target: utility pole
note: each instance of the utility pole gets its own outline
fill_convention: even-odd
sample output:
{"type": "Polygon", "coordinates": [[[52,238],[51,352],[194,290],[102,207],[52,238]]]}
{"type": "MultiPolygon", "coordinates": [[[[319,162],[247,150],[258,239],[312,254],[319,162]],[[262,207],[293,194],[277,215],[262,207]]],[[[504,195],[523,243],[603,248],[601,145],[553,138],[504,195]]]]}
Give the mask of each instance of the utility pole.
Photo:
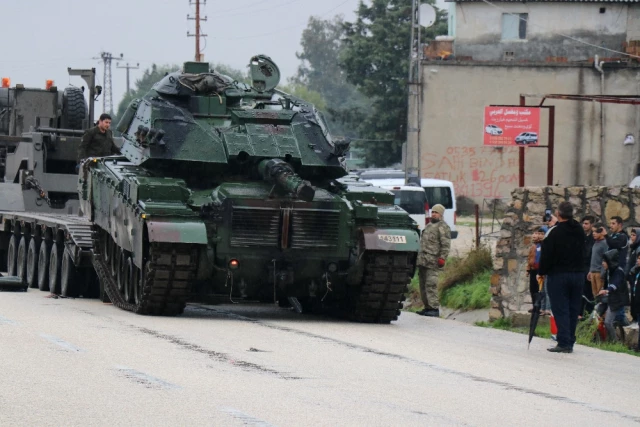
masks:
{"type": "Polygon", "coordinates": [[[412,0],[411,25],[411,32],[409,66],[408,85],[408,100],[407,141],[405,149],[404,168],[405,166],[405,183],[408,183],[408,177],[410,172],[417,172],[418,180],[422,179],[421,170],[420,129],[421,86],[421,28],[419,20],[420,16],[420,0],[412,0]],[[417,160],[417,165],[413,162],[417,160]]]}
{"type": "Polygon", "coordinates": [[[203,21],[207,21],[207,17],[201,18],[200,15],[200,5],[202,1],[203,5],[206,5],[206,0],[188,0],[190,5],[195,4],[195,17],[191,17],[190,15],[187,15],[187,20],[195,20],[195,34],[187,33],[187,37],[195,37],[195,62],[203,62],[204,56],[201,52],[200,45],[200,41],[201,37],[206,37],[207,35],[201,33],[200,22],[203,21]]]}
{"type": "MultiPolygon", "coordinates": [[[[111,53],[102,51],[100,54],[100,58],[93,58],[96,59],[102,59],[104,65],[103,82],[104,86],[103,99],[103,113],[113,113],[112,81],[112,74],[111,67],[113,56],[111,53]]],[[[119,60],[123,60],[123,55],[121,52],[119,60]]]]}
{"type": "Polygon", "coordinates": [[[126,93],[129,94],[130,92],[130,70],[133,69],[137,69],[139,68],[139,64],[138,62],[134,68],[134,66],[130,66],[128,62],[127,61],[126,66],[119,66],[119,62],[117,65],[117,68],[124,69],[126,69],[126,93]]]}

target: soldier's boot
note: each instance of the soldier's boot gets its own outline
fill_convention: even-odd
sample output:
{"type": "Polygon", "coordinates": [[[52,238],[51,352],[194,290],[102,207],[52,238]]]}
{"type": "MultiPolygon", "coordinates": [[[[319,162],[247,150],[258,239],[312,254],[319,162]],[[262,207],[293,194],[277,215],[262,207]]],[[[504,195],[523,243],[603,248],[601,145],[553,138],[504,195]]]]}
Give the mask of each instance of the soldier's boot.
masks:
{"type": "Polygon", "coordinates": [[[424,316],[433,317],[438,317],[440,316],[439,309],[434,309],[436,310],[426,310],[424,314],[423,314],[424,316]]]}

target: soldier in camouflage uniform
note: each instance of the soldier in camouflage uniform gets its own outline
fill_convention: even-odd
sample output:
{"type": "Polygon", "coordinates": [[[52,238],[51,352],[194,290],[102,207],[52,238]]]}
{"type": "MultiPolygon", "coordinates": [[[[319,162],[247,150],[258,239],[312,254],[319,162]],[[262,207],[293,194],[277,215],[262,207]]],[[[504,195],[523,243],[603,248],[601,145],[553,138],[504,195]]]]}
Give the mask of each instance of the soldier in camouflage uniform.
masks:
{"type": "Polygon", "coordinates": [[[445,208],[440,203],[432,207],[431,219],[423,231],[421,238],[421,248],[418,259],[420,290],[422,300],[424,305],[424,310],[417,313],[426,316],[439,317],[439,299],[437,287],[437,275],[440,269],[444,267],[447,257],[450,251],[451,241],[451,233],[450,228],[443,219],[445,208]]]}

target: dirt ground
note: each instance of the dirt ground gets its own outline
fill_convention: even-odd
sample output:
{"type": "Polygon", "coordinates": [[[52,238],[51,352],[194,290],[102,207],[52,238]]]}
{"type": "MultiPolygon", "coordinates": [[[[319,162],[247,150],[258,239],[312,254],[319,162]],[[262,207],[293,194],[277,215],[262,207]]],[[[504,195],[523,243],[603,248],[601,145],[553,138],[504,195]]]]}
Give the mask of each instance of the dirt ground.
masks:
{"type": "MultiPolygon", "coordinates": [[[[450,256],[454,256],[459,257],[463,256],[471,250],[475,245],[475,217],[459,217],[457,221],[456,228],[458,232],[458,237],[452,240],[451,251],[450,256]]],[[[481,244],[488,245],[491,249],[492,254],[494,254],[496,245],[500,233],[500,225],[497,221],[493,223],[493,234],[492,227],[491,218],[486,218],[482,220],[481,240],[481,244]]]]}

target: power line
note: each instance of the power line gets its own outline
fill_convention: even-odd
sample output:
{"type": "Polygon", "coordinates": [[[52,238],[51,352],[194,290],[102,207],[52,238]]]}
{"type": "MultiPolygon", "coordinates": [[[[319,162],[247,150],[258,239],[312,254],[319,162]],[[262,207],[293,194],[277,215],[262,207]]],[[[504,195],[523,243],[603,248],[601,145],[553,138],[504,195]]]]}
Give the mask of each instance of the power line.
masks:
{"type": "Polygon", "coordinates": [[[129,94],[130,92],[130,70],[133,69],[139,69],[139,63],[136,64],[136,66],[130,66],[128,62],[127,61],[126,66],[119,66],[119,64],[117,64],[117,68],[124,69],[126,69],[126,88],[127,92],[125,93],[129,94]]]}
{"type": "MultiPolygon", "coordinates": [[[[590,43],[568,35],[560,33],[554,33],[560,36],[588,46],[607,51],[619,54],[633,58],[640,59],[640,56],[630,54],[601,46],[590,43]]],[[[488,0],[481,0],[485,3],[511,16],[514,16],[532,26],[547,30],[549,29],[543,26],[532,23],[525,18],[521,17],[520,14],[510,12],[505,9],[498,6],[494,4],[488,0]]]]}
{"type": "MultiPolygon", "coordinates": [[[[221,40],[242,40],[268,36],[281,33],[291,29],[300,27],[306,25],[306,23],[302,24],[298,24],[286,27],[281,28],[278,30],[271,32],[246,36],[234,37],[216,37],[216,39],[221,40]]],[[[345,0],[336,6],[332,8],[326,12],[320,15],[320,17],[324,17],[352,0],[345,0]]]]}

